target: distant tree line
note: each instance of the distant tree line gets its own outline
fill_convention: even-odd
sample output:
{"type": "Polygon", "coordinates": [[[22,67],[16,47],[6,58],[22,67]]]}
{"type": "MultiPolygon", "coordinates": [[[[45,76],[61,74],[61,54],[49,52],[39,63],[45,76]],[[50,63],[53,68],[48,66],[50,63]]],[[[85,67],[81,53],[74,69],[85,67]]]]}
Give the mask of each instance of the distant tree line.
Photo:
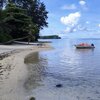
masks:
{"type": "Polygon", "coordinates": [[[39,35],[40,30],[43,29],[43,28],[48,26],[48,25],[47,21],[46,21],[48,17],[47,18],[48,11],[47,13],[46,8],[43,2],[41,2],[38,0],[0,0],[0,41],[1,43],[6,42],[12,39],[18,40],[16,39],[20,40],[21,38],[27,41],[38,41],[39,35]]]}
{"type": "Polygon", "coordinates": [[[47,36],[40,36],[40,39],[60,39],[62,38],[57,35],[49,35],[47,36]]]}

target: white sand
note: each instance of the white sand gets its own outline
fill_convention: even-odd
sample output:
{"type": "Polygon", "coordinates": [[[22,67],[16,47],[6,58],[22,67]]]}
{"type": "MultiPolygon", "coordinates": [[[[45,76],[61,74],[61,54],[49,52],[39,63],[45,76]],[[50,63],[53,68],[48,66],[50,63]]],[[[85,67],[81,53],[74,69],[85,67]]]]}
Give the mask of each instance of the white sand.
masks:
{"type": "Polygon", "coordinates": [[[28,74],[26,67],[25,63],[24,65],[24,60],[25,56],[26,56],[31,53],[34,52],[46,50],[49,50],[53,48],[50,45],[46,44],[43,46],[38,46],[28,45],[24,46],[26,45],[15,46],[17,45],[13,46],[6,46],[0,45],[1,54],[2,53],[7,52],[11,51],[10,52],[14,50],[17,50],[16,53],[10,54],[12,55],[5,58],[2,60],[0,60],[0,65],[3,67],[0,67],[0,100],[29,100],[26,98],[27,96],[23,87],[24,82],[27,77],[27,72],[28,74]]]}

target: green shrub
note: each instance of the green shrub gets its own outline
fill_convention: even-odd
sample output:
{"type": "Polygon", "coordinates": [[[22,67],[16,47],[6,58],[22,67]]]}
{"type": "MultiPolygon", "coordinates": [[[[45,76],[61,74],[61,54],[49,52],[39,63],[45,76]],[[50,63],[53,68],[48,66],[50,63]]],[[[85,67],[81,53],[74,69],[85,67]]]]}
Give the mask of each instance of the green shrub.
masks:
{"type": "Polygon", "coordinates": [[[8,41],[12,39],[12,38],[9,34],[5,33],[0,33],[0,43],[3,43],[8,41]]]}

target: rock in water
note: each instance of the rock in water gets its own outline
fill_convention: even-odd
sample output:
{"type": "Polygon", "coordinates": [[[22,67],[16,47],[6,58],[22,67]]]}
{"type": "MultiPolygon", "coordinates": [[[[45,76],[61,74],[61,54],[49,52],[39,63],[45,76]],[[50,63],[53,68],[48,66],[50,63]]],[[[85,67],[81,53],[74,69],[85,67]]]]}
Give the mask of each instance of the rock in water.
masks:
{"type": "Polygon", "coordinates": [[[61,84],[57,84],[56,87],[60,88],[60,87],[64,86],[61,84]]]}
{"type": "Polygon", "coordinates": [[[35,97],[32,97],[28,100],[36,100],[35,97]]]}

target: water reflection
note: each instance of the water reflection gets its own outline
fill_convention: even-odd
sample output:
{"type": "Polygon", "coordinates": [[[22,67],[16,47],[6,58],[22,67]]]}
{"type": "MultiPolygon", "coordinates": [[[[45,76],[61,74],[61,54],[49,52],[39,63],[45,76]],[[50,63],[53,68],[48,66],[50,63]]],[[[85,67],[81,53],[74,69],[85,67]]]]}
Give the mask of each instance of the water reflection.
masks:
{"type": "Polygon", "coordinates": [[[28,74],[28,76],[26,80],[24,85],[27,90],[30,90],[37,87],[38,86],[43,85],[40,83],[43,79],[43,76],[42,75],[45,70],[46,66],[48,63],[47,64],[47,59],[45,59],[39,55],[39,52],[35,52],[35,53],[30,54],[25,58],[24,62],[27,66],[28,74]]]}
{"type": "Polygon", "coordinates": [[[35,63],[35,64],[39,62],[40,58],[39,60],[39,53],[37,52],[33,53],[32,53],[28,55],[27,56],[24,60],[24,63],[27,64],[31,64],[35,63]]]}
{"type": "Polygon", "coordinates": [[[93,53],[94,51],[94,49],[75,49],[75,52],[79,53],[77,52],[82,53],[88,53],[86,54],[90,53],[93,53]]]}
{"type": "Polygon", "coordinates": [[[56,40],[53,43],[53,47],[54,45],[55,49],[51,51],[37,53],[29,55],[30,56],[25,59],[25,63],[27,64],[27,68],[29,72],[28,78],[27,79],[25,83],[25,88],[30,90],[33,89],[32,94],[33,95],[35,96],[37,100],[100,100],[100,60],[100,46],[99,48],[100,41],[94,41],[96,46],[97,45],[98,45],[94,50],[90,49],[76,49],[72,46],[75,44],[74,39],[73,41],[65,40],[56,40]],[[56,88],[56,84],[61,84],[64,86],[60,88],[56,88]],[[44,84],[41,86],[39,85],[44,84]]]}

